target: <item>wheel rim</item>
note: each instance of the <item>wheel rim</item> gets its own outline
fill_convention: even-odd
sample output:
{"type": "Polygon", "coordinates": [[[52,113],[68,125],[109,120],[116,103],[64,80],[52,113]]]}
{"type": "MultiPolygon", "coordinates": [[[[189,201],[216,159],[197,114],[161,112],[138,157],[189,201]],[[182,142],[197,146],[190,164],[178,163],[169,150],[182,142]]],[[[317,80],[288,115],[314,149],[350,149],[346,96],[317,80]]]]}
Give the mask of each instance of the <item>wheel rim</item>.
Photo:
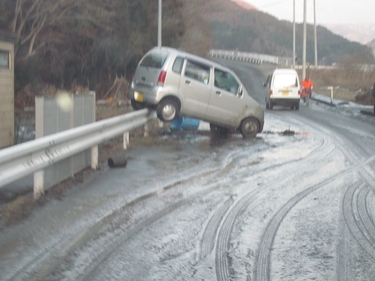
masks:
{"type": "Polygon", "coordinates": [[[245,135],[247,135],[247,136],[256,134],[258,131],[258,123],[257,125],[256,121],[251,120],[247,122],[244,125],[243,130],[245,135]]]}
{"type": "Polygon", "coordinates": [[[176,114],[176,109],[173,105],[169,104],[168,104],[164,106],[162,112],[162,116],[164,120],[168,121],[173,120],[176,114]]]}

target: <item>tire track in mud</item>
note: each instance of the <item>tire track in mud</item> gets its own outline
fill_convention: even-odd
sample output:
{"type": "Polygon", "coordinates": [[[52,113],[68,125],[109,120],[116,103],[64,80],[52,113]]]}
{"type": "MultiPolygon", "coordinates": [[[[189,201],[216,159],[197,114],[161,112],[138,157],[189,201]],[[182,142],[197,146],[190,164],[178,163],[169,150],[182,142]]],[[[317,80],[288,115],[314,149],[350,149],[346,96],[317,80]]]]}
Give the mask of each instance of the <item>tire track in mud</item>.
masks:
{"type": "MultiPolygon", "coordinates": [[[[73,237],[64,239],[63,243],[59,242],[51,246],[52,250],[46,250],[40,255],[31,261],[18,271],[11,279],[27,275],[29,280],[40,280],[52,273],[55,268],[67,258],[70,254],[83,245],[86,241],[90,239],[116,217],[121,215],[124,210],[149,198],[159,192],[159,191],[142,196],[128,203],[118,210],[105,217],[85,231],[79,233],[73,237]],[[36,267],[41,264],[43,265],[36,270],[35,269],[36,267]]],[[[161,212],[149,219],[144,224],[129,233],[131,234],[124,240],[129,239],[141,231],[143,226],[154,222],[163,216],[178,208],[179,204],[177,204],[169,208],[167,208],[165,212],[161,212]]],[[[215,178],[224,170],[230,170],[231,163],[230,163],[219,171],[215,171],[204,173],[198,177],[206,178],[208,176],[215,178]]],[[[169,186],[162,188],[164,190],[168,190],[180,185],[185,184],[191,181],[191,178],[185,180],[176,182],[169,186]]],[[[212,245],[210,248],[201,252],[203,253],[207,253],[212,250],[212,245]]],[[[188,200],[178,203],[181,204],[185,204],[189,201],[188,200]]],[[[102,259],[98,264],[102,263],[107,259],[102,259]]],[[[298,162],[300,160],[294,160],[290,163],[298,162]]],[[[216,234],[217,230],[212,231],[216,234]]],[[[209,189],[207,193],[212,192],[209,189]]],[[[192,200],[195,198],[189,198],[192,200]]],[[[211,235],[207,235],[209,238],[211,235]]]]}
{"type": "Polygon", "coordinates": [[[217,280],[230,280],[229,263],[228,261],[229,257],[227,254],[229,241],[233,226],[237,218],[251,202],[251,201],[255,200],[254,196],[261,191],[257,188],[249,193],[238,202],[233,207],[229,212],[225,218],[221,228],[220,229],[216,246],[215,263],[217,280]]]}
{"type": "MultiPolygon", "coordinates": [[[[267,226],[265,231],[262,237],[258,253],[255,264],[256,264],[255,276],[255,280],[260,281],[266,281],[270,280],[270,268],[271,262],[270,258],[273,244],[275,238],[279,227],[283,220],[286,216],[292,209],[295,205],[308,195],[313,192],[325,186],[334,181],[337,177],[343,176],[347,173],[351,171],[355,171],[369,161],[373,161],[374,156],[362,163],[348,168],[315,185],[308,188],[301,192],[291,199],[280,209],[277,212],[273,217],[270,222],[267,226]]],[[[347,213],[350,219],[349,211],[347,213]]]]}
{"type": "Polygon", "coordinates": [[[200,247],[199,260],[203,260],[214,248],[215,244],[215,238],[221,222],[222,218],[228,210],[233,203],[234,201],[232,197],[231,198],[224,202],[224,203],[215,213],[211,218],[204,232],[200,247]]]}
{"type": "Polygon", "coordinates": [[[343,220],[343,215],[340,211],[340,225],[343,226],[340,230],[340,235],[338,243],[337,251],[336,274],[336,281],[351,281],[355,280],[355,273],[353,268],[353,264],[355,263],[354,259],[354,255],[352,254],[353,250],[353,245],[355,244],[355,240],[346,226],[346,224],[342,222],[343,220]]]}
{"type": "Polygon", "coordinates": [[[309,120],[306,120],[306,124],[307,123],[318,131],[332,139],[343,154],[347,159],[347,160],[351,162],[353,166],[360,166],[364,168],[360,173],[366,180],[371,187],[375,179],[375,175],[372,171],[371,167],[374,167],[375,154],[369,156],[367,152],[362,146],[357,145],[357,146],[353,144],[353,140],[339,132],[333,133],[330,129],[319,126],[315,124],[309,120]],[[370,167],[370,171],[368,171],[367,167],[370,167]]]}
{"type": "Polygon", "coordinates": [[[341,205],[341,221],[345,221],[342,224],[342,230],[344,237],[338,247],[338,258],[336,272],[337,280],[350,281],[354,280],[355,270],[353,266],[355,263],[355,249],[354,245],[359,245],[369,254],[374,258],[375,238],[375,223],[368,210],[367,200],[372,195],[372,191],[369,187],[362,183],[358,183],[349,187],[348,187],[343,197],[341,205]]]}
{"type": "MultiPolygon", "coordinates": [[[[58,242],[51,246],[55,250],[46,250],[40,255],[26,264],[11,277],[10,280],[21,277],[21,275],[27,275],[27,280],[43,280],[47,276],[53,273],[56,268],[72,253],[78,249],[89,240],[93,240],[98,233],[102,232],[109,224],[117,218],[121,218],[126,210],[154,196],[158,196],[162,190],[163,192],[177,188],[182,185],[186,185],[198,178],[202,178],[206,182],[202,185],[212,186],[204,190],[174,204],[168,206],[164,209],[156,213],[125,233],[126,235],[118,240],[119,243],[111,241],[111,245],[102,253],[96,253],[99,257],[87,270],[90,276],[95,276],[90,272],[96,271],[98,267],[117,251],[120,245],[127,241],[136,235],[146,227],[167,215],[171,212],[189,203],[193,200],[211,192],[217,190],[216,179],[220,177],[223,172],[234,168],[234,161],[232,158],[240,152],[230,153],[225,157],[227,164],[218,169],[189,177],[189,178],[175,182],[166,187],[160,188],[156,191],[136,198],[120,208],[103,218],[87,229],[77,234],[69,239],[64,239],[65,243],[58,242]],[[35,267],[39,265],[43,265],[36,270],[35,267]]],[[[76,280],[91,280],[85,277],[76,280]]]]}
{"type": "MultiPolygon", "coordinates": [[[[108,246],[108,244],[105,251],[100,253],[96,253],[98,257],[90,266],[85,268],[85,273],[76,280],[89,280],[96,276],[97,271],[100,269],[101,265],[105,263],[112,256],[116,254],[120,247],[122,245],[130,239],[135,236],[145,228],[175,210],[197,198],[213,191],[217,189],[217,183],[213,187],[199,193],[197,193],[192,196],[173,205],[168,207],[149,218],[148,218],[129,232],[128,232],[126,236],[122,236],[119,238],[115,238],[115,242],[108,246]]],[[[209,184],[215,183],[222,173],[225,175],[236,166],[232,164],[235,160],[231,160],[228,164],[218,171],[207,173],[207,175],[200,175],[207,181],[206,176],[209,175],[213,178],[215,178],[215,182],[209,184]]],[[[209,241],[217,232],[217,226],[212,229],[212,225],[217,225],[216,218],[207,229],[204,236],[205,241],[209,241]]],[[[207,255],[212,249],[212,244],[201,251],[201,256],[207,255]]],[[[177,185],[187,184],[190,180],[189,178],[188,180],[176,183],[172,186],[163,189],[170,189],[177,185]]],[[[233,201],[230,198],[224,205],[223,209],[227,209],[233,201]]],[[[87,241],[91,237],[83,237],[81,241],[87,241]]],[[[135,204],[147,198],[141,198],[132,204],[135,204]]],[[[298,163],[300,159],[291,161],[291,163],[298,163]]],[[[318,150],[322,147],[327,147],[322,144],[316,149],[318,150]]],[[[236,153],[241,157],[243,157],[242,153],[238,152],[236,153]]],[[[112,216],[105,221],[113,220],[112,216]]],[[[325,152],[325,154],[333,152],[330,150],[325,152]]],[[[93,232],[99,232],[100,227],[93,232]]],[[[73,248],[67,252],[72,252],[73,248]]],[[[93,236],[92,232],[89,236],[93,236]]],[[[216,217],[221,217],[221,214],[216,217]]]]}
{"type": "MultiPolygon", "coordinates": [[[[88,228],[68,238],[65,238],[62,242],[61,240],[50,246],[49,249],[46,249],[33,259],[32,259],[9,278],[9,280],[19,279],[22,280],[22,276],[27,276],[27,280],[42,280],[56,268],[68,255],[78,249],[87,241],[98,233],[112,221],[117,217],[121,217],[126,210],[150,198],[159,194],[161,190],[165,191],[170,190],[180,185],[185,184],[195,179],[196,175],[189,178],[176,182],[168,186],[161,188],[154,192],[136,198],[125,205],[106,216],[88,228]],[[36,271],[35,267],[39,265],[41,265],[36,271]]],[[[208,176],[216,177],[214,176],[220,172],[216,171],[208,171],[210,172],[205,172],[198,176],[206,178],[208,176]]],[[[172,209],[176,209],[178,204],[179,203],[172,205],[172,209]]],[[[170,207],[166,209],[170,212],[170,207]]]]}
{"type": "Polygon", "coordinates": [[[368,211],[366,200],[370,193],[369,187],[362,183],[354,185],[348,188],[345,194],[343,199],[342,210],[345,222],[351,233],[354,237],[357,242],[375,259],[375,226],[373,221],[368,211]]]}
{"type": "MultiPolygon", "coordinates": [[[[85,268],[85,274],[75,279],[78,280],[93,280],[102,265],[112,256],[116,254],[127,241],[134,237],[144,229],[159,220],[165,216],[170,215],[171,212],[185,205],[198,198],[205,196],[218,189],[217,179],[223,176],[231,170],[235,168],[234,164],[235,160],[231,160],[228,164],[218,171],[211,173],[212,177],[216,179],[215,181],[211,182],[211,180],[204,179],[210,187],[200,192],[194,194],[182,200],[175,204],[169,206],[161,211],[146,219],[139,224],[125,237],[120,237],[116,242],[111,244],[105,251],[101,253],[98,259],[87,268],[85,268]]],[[[202,250],[200,256],[206,256],[210,251],[212,245],[210,241],[212,236],[216,233],[215,229],[217,228],[217,218],[213,218],[206,230],[204,236],[204,243],[209,242],[209,245],[204,247],[203,252],[202,250]]],[[[226,210],[232,203],[234,199],[228,198],[220,209],[222,211],[226,210]]],[[[241,155],[240,151],[233,154],[237,154],[241,155]]]]}
{"type": "Polygon", "coordinates": [[[299,193],[288,201],[282,208],[278,210],[269,223],[266,228],[263,234],[256,259],[255,264],[255,280],[260,281],[266,281],[270,280],[270,274],[271,256],[272,246],[278,230],[282,222],[286,216],[292,209],[293,207],[308,195],[334,181],[336,177],[347,172],[345,170],[322,182],[310,187],[299,193]]]}
{"type": "Polygon", "coordinates": [[[249,206],[255,202],[257,198],[256,197],[260,192],[266,189],[271,189],[280,185],[281,181],[290,182],[297,178],[301,177],[304,172],[303,171],[313,164],[319,164],[321,157],[325,157],[334,152],[336,146],[331,146],[331,143],[324,136],[321,144],[309,153],[302,159],[296,159],[288,161],[284,163],[275,165],[263,171],[264,174],[269,169],[280,166],[290,165],[292,170],[298,171],[295,174],[286,176],[285,175],[281,175],[273,179],[271,183],[269,183],[265,186],[259,186],[243,196],[228,212],[223,218],[223,222],[219,230],[216,246],[215,262],[216,270],[217,280],[222,281],[231,280],[229,267],[231,262],[227,261],[231,258],[227,255],[229,246],[230,236],[234,224],[239,215],[249,206]],[[307,162],[306,160],[311,158],[311,162],[307,162]],[[293,164],[298,167],[293,168],[293,164]]]}

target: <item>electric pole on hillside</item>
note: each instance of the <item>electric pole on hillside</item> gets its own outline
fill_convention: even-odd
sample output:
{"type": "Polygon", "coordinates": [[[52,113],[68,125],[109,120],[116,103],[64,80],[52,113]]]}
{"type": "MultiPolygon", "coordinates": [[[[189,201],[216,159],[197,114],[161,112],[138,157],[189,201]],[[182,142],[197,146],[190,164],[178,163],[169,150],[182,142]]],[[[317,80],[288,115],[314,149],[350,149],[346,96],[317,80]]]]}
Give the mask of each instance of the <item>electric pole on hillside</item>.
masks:
{"type": "Polygon", "coordinates": [[[292,66],[293,64],[293,69],[295,69],[296,57],[296,47],[295,49],[296,42],[295,25],[295,0],[293,0],[293,57],[293,61],[292,66]]]}
{"type": "Polygon", "coordinates": [[[304,80],[306,76],[306,1],[308,0],[304,0],[303,15],[303,57],[302,74],[302,79],[304,80]]]}
{"type": "Polygon", "coordinates": [[[160,48],[162,45],[162,0],[159,0],[158,17],[158,47],[160,48]]]}
{"type": "MultiPolygon", "coordinates": [[[[304,0],[304,4],[303,21],[304,21],[303,26],[303,65],[302,78],[305,79],[306,75],[306,10],[307,12],[306,4],[307,0],[304,0]]],[[[316,21],[316,9],[315,0],[313,0],[314,10],[314,37],[315,65],[315,69],[319,68],[318,67],[318,63],[317,46],[317,40],[316,21]]]]}
{"type": "Polygon", "coordinates": [[[316,19],[316,7],[315,0],[314,1],[314,43],[315,47],[314,45],[315,51],[315,69],[319,68],[318,67],[318,63],[317,46],[317,36],[316,19]]]}

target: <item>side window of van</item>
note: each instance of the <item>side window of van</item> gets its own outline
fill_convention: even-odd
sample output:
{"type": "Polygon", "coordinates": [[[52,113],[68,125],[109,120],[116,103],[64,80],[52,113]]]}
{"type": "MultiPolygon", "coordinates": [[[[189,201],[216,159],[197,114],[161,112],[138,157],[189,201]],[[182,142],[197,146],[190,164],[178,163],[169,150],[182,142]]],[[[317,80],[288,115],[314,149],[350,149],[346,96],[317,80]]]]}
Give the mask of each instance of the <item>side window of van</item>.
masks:
{"type": "Polygon", "coordinates": [[[219,88],[232,93],[234,94],[238,94],[237,93],[239,86],[238,82],[236,80],[233,76],[233,75],[225,71],[219,69],[215,69],[215,74],[214,81],[215,87],[219,88]]]}
{"type": "Polygon", "coordinates": [[[185,76],[201,82],[205,84],[209,84],[210,70],[210,66],[199,63],[194,61],[188,60],[186,65],[185,72],[185,76]]]}
{"type": "Polygon", "coordinates": [[[179,74],[181,74],[183,64],[184,60],[185,59],[181,57],[177,57],[174,62],[172,68],[173,71],[179,74]]]}

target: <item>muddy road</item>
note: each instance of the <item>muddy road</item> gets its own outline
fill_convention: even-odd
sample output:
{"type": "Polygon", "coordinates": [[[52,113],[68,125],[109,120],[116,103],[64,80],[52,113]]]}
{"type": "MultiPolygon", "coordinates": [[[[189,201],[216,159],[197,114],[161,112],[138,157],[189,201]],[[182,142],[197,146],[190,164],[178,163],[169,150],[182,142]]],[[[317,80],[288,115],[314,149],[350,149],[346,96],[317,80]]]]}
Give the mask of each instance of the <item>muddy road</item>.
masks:
{"type": "MultiPolygon", "coordinates": [[[[264,132],[252,140],[245,140],[239,135],[231,135],[226,138],[213,138],[204,128],[198,132],[168,134],[159,137],[164,141],[156,145],[137,145],[127,152],[129,158],[127,168],[111,169],[104,166],[83,183],[68,191],[62,200],[50,202],[36,211],[25,221],[2,229],[0,233],[0,280],[253,280],[358,280],[362,281],[375,280],[375,117],[354,114],[349,108],[341,109],[311,102],[309,108],[301,104],[299,111],[279,107],[266,111],[264,132]]],[[[263,88],[264,67],[254,67],[227,62],[228,66],[236,71],[251,94],[264,105],[263,88]]]]}

